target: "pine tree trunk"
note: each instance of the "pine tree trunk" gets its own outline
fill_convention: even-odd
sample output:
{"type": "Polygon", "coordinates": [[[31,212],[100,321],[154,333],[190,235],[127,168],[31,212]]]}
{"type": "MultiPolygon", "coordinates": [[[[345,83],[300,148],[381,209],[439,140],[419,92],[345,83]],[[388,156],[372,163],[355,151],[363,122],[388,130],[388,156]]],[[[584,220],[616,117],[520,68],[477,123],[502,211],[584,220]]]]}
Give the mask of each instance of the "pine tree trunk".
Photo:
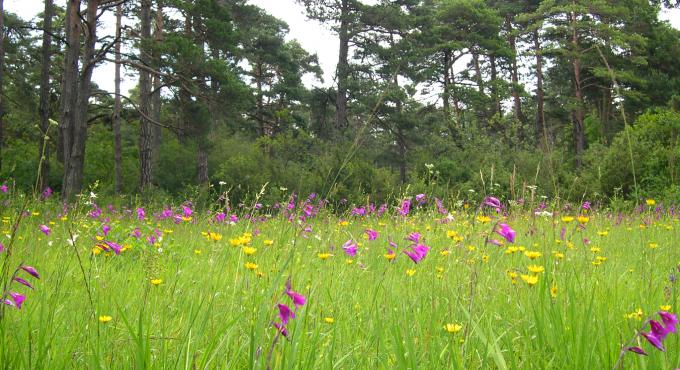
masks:
{"type": "Polygon", "coordinates": [[[199,184],[206,184],[209,182],[208,169],[208,156],[206,138],[198,141],[197,156],[198,170],[198,174],[197,179],[199,184]]]}
{"type": "Polygon", "coordinates": [[[444,74],[443,77],[443,109],[446,119],[450,121],[450,92],[449,88],[450,78],[450,67],[451,51],[447,49],[444,51],[442,65],[444,74]]]}
{"type": "Polygon", "coordinates": [[[493,114],[503,115],[503,113],[500,99],[497,86],[497,77],[498,79],[497,73],[496,58],[494,55],[490,55],[489,57],[491,73],[491,93],[493,106],[492,109],[493,114]]]}
{"type": "Polygon", "coordinates": [[[337,67],[337,78],[338,82],[336,100],[336,111],[335,120],[336,128],[341,130],[347,127],[348,123],[348,110],[347,105],[348,101],[347,94],[347,85],[349,74],[348,52],[349,48],[349,24],[350,20],[349,7],[349,0],[342,0],[340,17],[339,40],[339,55],[337,67]]]}
{"type": "Polygon", "coordinates": [[[49,164],[50,155],[48,142],[50,109],[50,76],[51,56],[52,38],[51,40],[53,9],[53,0],[45,0],[44,16],[43,25],[44,28],[42,40],[41,70],[39,107],[41,136],[41,143],[39,147],[39,160],[41,164],[38,185],[38,190],[42,190],[48,185],[50,170],[50,162],[49,164]]]}
{"type": "Polygon", "coordinates": [[[575,103],[573,113],[573,128],[576,163],[576,168],[580,168],[582,164],[582,155],[585,149],[585,134],[584,123],[585,119],[584,104],[581,82],[581,60],[579,56],[579,40],[576,25],[577,19],[576,12],[571,12],[572,36],[572,51],[574,54],[572,62],[573,67],[574,79],[573,83],[574,87],[574,93],[575,103]]]}
{"type": "Polygon", "coordinates": [[[3,93],[4,87],[4,61],[5,53],[4,42],[6,31],[5,32],[4,18],[5,14],[4,9],[4,0],[0,0],[0,172],[2,169],[2,162],[3,156],[2,151],[4,144],[4,97],[3,93]]]}
{"type": "MultiPolygon", "coordinates": [[[[157,122],[160,122],[161,104],[161,80],[159,74],[154,74],[152,81],[153,89],[151,100],[151,118],[157,122]]],[[[163,41],[163,29],[164,25],[163,14],[163,4],[162,0],[156,0],[156,17],[154,35],[154,39],[157,46],[163,41]]],[[[152,157],[153,166],[156,167],[160,156],[160,149],[162,141],[162,135],[161,126],[157,125],[153,125],[152,128],[152,157]]],[[[158,51],[155,48],[152,55],[154,69],[159,70],[161,64],[160,55],[158,51]]]]}
{"type": "MultiPolygon", "coordinates": [[[[141,190],[146,190],[152,185],[152,131],[151,124],[148,119],[151,113],[150,105],[151,97],[151,84],[149,72],[140,68],[139,75],[140,102],[139,106],[140,112],[140,138],[139,144],[140,166],[140,186],[141,190]]],[[[143,64],[149,64],[148,42],[150,41],[151,29],[151,0],[141,0],[140,13],[140,59],[143,64]]]]}
{"type": "Polygon", "coordinates": [[[70,147],[65,147],[69,152],[69,157],[68,161],[65,165],[64,175],[63,196],[65,200],[70,200],[75,195],[81,191],[83,183],[83,177],[87,132],[87,128],[89,99],[91,95],[91,80],[94,67],[95,49],[97,38],[96,32],[97,12],[100,0],[89,0],[87,4],[84,28],[85,36],[83,54],[83,65],[78,83],[78,87],[74,118],[71,133],[70,147]]]}
{"type": "Polygon", "coordinates": [[[518,70],[517,57],[516,39],[513,33],[512,18],[510,15],[506,21],[509,36],[507,40],[512,51],[511,64],[511,73],[513,104],[513,111],[515,119],[523,123],[526,123],[526,117],[522,110],[522,105],[520,95],[520,90],[518,70]]]}
{"type": "Polygon", "coordinates": [[[61,84],[60,109],[59,130],[58,157],[64,165],[64,174],[62,186],[62,199],[69,200],[72,190],[67,183],[67,174],[70,166],[74,126],[75,122],[78,86],[78,65],[80,53],[80,0],[68,0],[66,9],[65,20],[65,34],[67,42],[64,54],[64,67],[61,84]]]}
{"type": "Polygon", "coordinates": [[[547,135],[544,119],[544,101],[543,80],[542,63],[543,65],[542,53],[542,49],[540,41],[540,36],[538,30],[535,30],[533,34],[534,42],[534,48],[536,55],[536,94],[537,108],[535,124],[535,129],[537,137],[535,142],[541,143],[547,135]]]}
{"type": "Polygon", "coordinates": [[[120,89],[121,77],[121,45],[122,15],[123,11],[122,4],[118,4],[116,10],[116,35],[117,41],[115,47],[115,88],[113,120],[114,144],[114,189],[116,194],[120,194],[122,187],[122,148],[121,125],[121,93],[120,89]]]}

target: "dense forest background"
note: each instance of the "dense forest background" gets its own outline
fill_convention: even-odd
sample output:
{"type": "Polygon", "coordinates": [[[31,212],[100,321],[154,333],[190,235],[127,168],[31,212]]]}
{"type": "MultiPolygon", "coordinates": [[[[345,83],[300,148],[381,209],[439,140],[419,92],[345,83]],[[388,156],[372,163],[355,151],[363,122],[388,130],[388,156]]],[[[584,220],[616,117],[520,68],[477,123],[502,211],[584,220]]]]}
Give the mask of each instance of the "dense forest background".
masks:
{"type": "Polygon", "coordinates": [[[185,195],[211,186],[238,200],[256,193],[267,183],[270,197],[292,192],[318,193],[333,200],[362,201],[425,191],[449,197],[482,189],[517,199],[525,194],[596,199],[654,197],[676,200],[680,192],[680,32],[658,18],[662,7],[678,7],[679,3],[639,0],[556,0],[534,1],[461,0],[382,0],[366,4],[356,0],[300,0],[310,21],[321,22],[339,36],[337,69],[330,88],[306,88],[302,78],[323,75],[316,58],[295,41],[286,39],[288,24],[243,0],[67,0],[63,8],[49,0],[33,2],[45,11],[33,21],[5,11],[0,0],[0,181],[24,191],[38,193],[50,186],[66,200],[96,184],[99,193],[185,195]],[[92,70],[102,63],[115,63],[117,87],[113,92],[102,90],[92,80],[92,70]],[[122,66],[139,82],[128,96],[119,90],[122,66]],[[118,20],[115,35],[102,34],[100,18],[113,12],[118,20]]]}

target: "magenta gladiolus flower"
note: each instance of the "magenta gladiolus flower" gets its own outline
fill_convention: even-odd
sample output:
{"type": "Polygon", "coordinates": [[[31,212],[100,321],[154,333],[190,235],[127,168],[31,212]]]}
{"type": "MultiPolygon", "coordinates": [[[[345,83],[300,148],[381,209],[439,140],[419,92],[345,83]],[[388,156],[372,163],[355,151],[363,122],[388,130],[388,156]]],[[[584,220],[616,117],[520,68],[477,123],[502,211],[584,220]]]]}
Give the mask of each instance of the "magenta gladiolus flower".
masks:
{"type": "Polygon", "coordinates": [[[398,213],[403,216],[407,216],[409,214],[410,210],[411,203],[410,199],[404,199],[402,203],[400,209],[399,207],[398,213]]]}
{"type": "Polygon", "coordinates": [[[5,248],[3,244],[1,242],[0,245],[0,253],[3,252],[4,252],[5,248]]]}
{"type": "Polygon", "coordinates": [[[23,295],[19,293],[13,292],[11,292],[9,293],[14,303],[14,305],[17,309],[21,309],[21,307],[26,298],[25,295],[23,295]]]}
{"type": "Polygon", "coordinates": [[[186,206],[182,206],[184,217],[191,217],[193,213],[193,212],[191,208],[186,206]]]}
{"type": "Polygon", "coordinates": [[[288,333],[286,327],[282,324],[280,324],[276,322],[274,322],[273,325],[284,337],[287,337],[288,333]]]}
{"type": "Polygon", "coordinates": [[[346,254],[352,257],[356,256],[357,250],[357,244],[353,243],[353,241],[351,240],[346,241],[342,247],[342,248],[346,254]]]}
{"type": "Polygon", "coordinates": [[[658,322],[655,320],[650,320],[649,322],[651,329],[651,333],[662,341],[664,340],[668,333],[662,324],[658,322]]]}
{"type": "Polygon", "coordinates": [[[629,351],[642,355],[646,356],[648,355],[642,348],[635,346],[631,347],[627,347],[626,350],[629,351]]]}
{"type": "Polygon", "coordinates": [[[286,289],[285,294],[289,296],[293,302],[294,305],[296,309],[300,307],[305,305],[306,301],[306,298],[300,294],[292,290],[290,283],[290,281],[289,280],[286,284],[286,289]]]}
{"type": "Polygon", "coordinates": [[[135,228],[132,233],[132,236],[136,238],[140,238],[141,236],[141,230],[139,228],[135,228]]]}
{"type": "Polygon", "coordinates": [[[489,239],[488,242],[489,243],[496,246],[502,246],[502,242],[496,239],[489,239]]]}
{"type": "Polygon", "coordinates": [[[45,199],[49,198],[53,193],[53,191],[50,187],[46,187],[42,193],[42,198],[45,199]]]}
{"type": "Polygon", "coordinates": [[[109,232],[111,229],[112,228],[108,225],[106,224],[102,226],[102,229],[104,236],[107,236],[109,232]]]}
{"type": "Polygon", "coordinates": [[[7,185],[5,184],[4,184],[0,186],[0,191],[3,193],[7,193],[8,189],[7,185]]]}
{"type": "Polygon", "coordinates": [[[217,214],[216,213],[215,220],[218,222],[224,222],[224,221],[226,218],[226,214],[222,212],[221,212],[217,214]]]}
{"type": "Polygon", "coordinates": [[[40,225],[39,227],[40,231],[44,233],[47,236],[49,236],[51,232],[51,229],[46,225],[40,225]]]}
{"type": "Polygon", "coordinates": [[[494,197],[490,196],[489,196],[484,199],[483,204],[489,207],[498,209],[501,208],[501,204],[500,200],[494,197]]]}
{"type": "Polygon", "coordinates": [[[15,277],[13,280],[25,286],[26,286],[31,289],[34,289],[32,285],[29,282],[24,279],[19,277],[15,277]]]}
{"type": "Polygon", "coordinates": [[[414,263],[418,263],[424,258],[425,258],[430,248],[422,244],[417,244],[419,245],[413,246],[411,251],[407,250],[402,251],[412,259],[414,263]]]}
{"type": "Polygon", "coordinates": [[[32,276],[38,279],[40,279],[40,275],[39,274],[35,268],[31,266],[24,265],[20,267],[20,268],[32,276]]]}
{"type": "Polygon", "coordinates": [[[415,196],[415,200],[420,204],[424,203],[426,196],[425,194],[418,194],[415,196]]]}
{"type": "Polygon", "coordinates": [[[294,319],[295,318],[295,314],[294,313],[287,305],[279,303],[278,305],[279,311],[279,316],[283,325],[287,325],[290,319],[294,319]]]}
{"type": "Polygon", "coordinates": [[[113,250],[116,255],[118,255],[121,253],[122,247],[122,246],[116,243],[107,241],[104,244],[113,250]]]}
{"type": "Polygon", "coordinates": [[[145,210],[142,208],[137,208],[136,213],[137,211],[137,216],[139,220],[144,220],[145,218],[145,210]]]}
{"type": "Polygon", "coordinates": [[[365,232],[367,234],[369,242],[370,241],[377,239],[378,235],[378,232],[374,230],[370,229],[366,229],[365,232]]]}
{"type": "Polygon", "coordinates": [[[412,232],[404,239],[415,243],[419,243],[421,238],[421,234],[417,232],[412,232]]]}
{"type": "Polygon", "coordinates": [[[677,325],[679,322],[675,314],[663,311],[660,311],[659,314],[661,317],[663,322],[666,327],[665,326],[666,333],[672,332],[673,333],[677,333],[677,325]]]}
{"type": "Polygon", "coordinates": [[[230,222],[235,223],[237,223],[239,219],[235,214],[232,214],[230,217],[230,222]]]}
{"type": "Polygon", "coordinates": [[[658,337],[652,332],[646,333],[648,332],[642,332],[641,335],[646,338],[648,342],[661,351],[665,352],[665,348],[663,346],[662,341],[663,340],[658,337]]]}
{"type": "Polygon", "coordinates": [[[591,208],[591,203],[588,201],[586,201],[582,203],[582,209],[585,210],[590,210],[591,208]]]}
{"type": "Polygon", "coordinates": [[[499,224],[500,230],[495,231],[503,237],[510,243],[514,243],[516,233],[509,225],[505,224],[499,224]]]}

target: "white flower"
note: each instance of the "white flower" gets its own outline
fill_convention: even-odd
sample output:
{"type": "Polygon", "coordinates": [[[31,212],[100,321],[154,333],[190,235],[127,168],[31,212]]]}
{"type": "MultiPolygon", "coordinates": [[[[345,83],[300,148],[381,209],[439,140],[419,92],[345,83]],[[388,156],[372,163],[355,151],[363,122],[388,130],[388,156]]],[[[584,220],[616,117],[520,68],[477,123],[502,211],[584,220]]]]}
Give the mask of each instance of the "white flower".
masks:
{"type": "Polygon", "coordinates": [[[67,239],[67,243],[72,246],[74,245],[76,240],[77,240],[78,236],[78,234],[74,234],[72,238],[67,239]]]}
{"type": "Polygon", "coordinates": [[[543,217],[552,217],[553,215],[553,213],[552,212],[544,211],[538,211],[534,213],[535,215],[543,217]]]}
{"type": "Polygon", "coordinates": [[[226,182],[224,181],[220,181],[217,183],[221,186],[226,185],[226,182]]]}

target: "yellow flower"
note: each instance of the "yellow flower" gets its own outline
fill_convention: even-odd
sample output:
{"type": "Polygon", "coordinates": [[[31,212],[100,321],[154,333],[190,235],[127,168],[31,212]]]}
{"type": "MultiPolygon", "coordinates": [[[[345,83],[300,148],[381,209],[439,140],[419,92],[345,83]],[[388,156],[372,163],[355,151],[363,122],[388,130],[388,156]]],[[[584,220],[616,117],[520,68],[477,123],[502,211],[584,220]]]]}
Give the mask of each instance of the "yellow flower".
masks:
{"type": "Polygon", "coordinates": [[[334,322],[334,318],[330,317],[325,317],[324,320],[327,324],[333,324],[334,322]]]}
{"type": "Polygon", "coordinates": [[[561,219],[563,222],[568,223],[572,222],[574,219],[574,217],[572,216],[562,216],[561,219]]]}
{"type": "Polygon", "coordinates": [[[150,280],[151,284],[155,286],[161,285],[160,284],[164,281],[161,279],[158,278],[150,280]]]}
{"type": "Polygon", "coordinates": [[[608,236],[608,231],[599,231],[596,233],[600,236],[608,236]]]}
{"type": "Polygon", "coordinates": [[[95,255],[99,255],[102,251],[102,249],[98,246],[96,246],[92,248],[92,254],[95,255]]]}
{"type": "Polygon", "coordinates": [[[349,225],[349,221],[345,220],[343,220],[339,222],[338,225],[341,226],[345,227],[349,225]]]}
{"type": "Polygon", "coordinates": [[[602,261],[597,260],[590,262],[593,264],[591,265],[598,266],[602,264],[602,261]]]}
{"type": "Polygon", "coordinates": [[[243,250],[246,255],[253,255],[257,250],[256,248],[250,247],[244,247],[243,250]]]}
{"type": "Polygon", "coordinates": [[[520,278],[530,286],[534,286],[538,281],[538,275],[528,275],[522,274],[520,278]]]}
{"type": "Polygon", "coordinates": [[[487,216],[482,215],[478,215],[480,216],[477,216],[476,220],[481,223],[489,223],[491,220],[491,218],[487,216]]]}
{"type": "Polygon", "coordinates": [[[579,223],[584,224],[589,222],[590,218],[590,217],[582,215],[580,217],[579,215],[577,219],[579,223]]]}
{"type": "Polygon", "coordinates": [[[333,255],[329,253],[318,253],[317,255],[319,259],[324,260],[325,260],[331,257],[333,255]]]}
{"type": "Polygon", "coordinates": [[[551,289],[550,290],[550,294],[552,298],[556,298],[558,293],[558,289],[556,285],[552,285],[551,289]]]}
{"type": "Polygon", "coordinates": [[[207,235],[208,240],[215,241],[219,241],[222,239],[222,235],[218,233],[210,232],[208,232],[207,235]]]}
{"type": "Polygon", "coordinates": [[[529,265],[528,268],[529,271],[536,274],[539,273],[541,273],[545,271],[545,269],[543,266],[535,265],[529,265]]]}
{"type": "Polygon", "coordinates": [[[489,256],[487,255],[483,255],[482,257],[482,261],[486,263],[489,261],[489,256]]]}
{"type": "Polygon", "coordinates": [[[448,256],[451,253],[450,250],[446,249],[441,251],[440,250],[440,255],[444,256],[448,256]]]}
{"type": "Polygon", "coordinates": [[[105,238],[102,236],[98,235],[94,238],[98,241],[101,241],[105,238]]]}
{"type": "Polygon", "coordinates": [[[590,248],[590,251],[593,253],[598,253],[602,250],[599,247],[595,246],[594,246],[590,248]]]}
{"type": "Polygon", "coordinates": [[[246,262],[244,266],[248,269],[253,271],[257,269],[258,267],[258,265],[254,263],[250,262],[246,262]]]}
{"type": "Polygon", "coordinates": [[[542,256],[542,253],[537,251],[525,251],[524,253],[526,257],[527,257],[532,260],[536,259],[542,256]]]}
{"type": "Polygon", "coordinates": [[[648,246],[650,249],[654,249],[658,248],[658,243],[650,242],[648,245],[648,246]]]}
{"type": "Polygon", "coordinates": [[[444,330],[448,333],[456,333],[462,330],[462,325],[458,324],[448,323],[444,326],[444,330]]]}
{"type": "Polygon", "coordinates": [[[396,254],[394,253],[387,253],[383,255],[385,256],[384,257],[389,261],[391,261],[395,259],[396,258],[396,254]]]}
{"type": "Polygon", "coordinates": [[[596,259],[598,261],[603,262],[607,260],[607,258],[602,256],[597,256],[596,259]]]}
{"type": "Polygon", "coordinates": [[[266,246],[270,246],[273,245],[274,241],[272,240],[266,239],[268,240],[264,240],[263,244],[266,246]]]}
{"type": "Polygon", "coordinates": [[[348,266],[349,265],[353,264],[353,260],[351,259],[346,259],[345,262],[348,266]]]}
{"type": "Polygon", "coordinates": [[[672,305],[661,305],[660,308],[661,311],[670,311],[672,307],[670,306],[672,305]]]}
{"type": "Polygon", "coordinates": [[[200,255],[202,252],[201,250],[197,249],[195,249],[194,252],[196,255],[200,255]]]}
{"type": "Polygon", "coordinates": [[[637,310],[624,316],[628,319],[634,319],[640,321],[642,320],[644,314],[640,307],[637,310]]]}
{"type": "Polygon", "coordinates": [[[649,206],[654,206],[656,203],[657,202],[653,199],[646,199],[646,204],[649,206]]]}
{"type": "Polygon", "coordinates": [[[563,259],[565,255],[563,253],[556,251],[554,251],[553,254],[555,258],[559,259],[563,259]]]}
{"type": "Polygon", "coordinates": [[[407,276],[409,276],[410,277],[415,275],[416,271],[415,269],[407,269],[406,272],[407,276]]]}
{"type": "Polygon", "coordinates": [[[471,245],[467,246],[468,251],[470,251],[471,252],[476,250],[476,247],[471,245]]]}
{"type": "Polygon", "coordinates": [[[436,271],[439,273],[443,273],[444,272],[444,268],[439,266],[440,267],[436,267],[436,271]]]}
{"type": "Polygon", "coordinates": [[[516,252],[520,250],[519,249],[517,246],[508,246],[505,252],[507,254],[511,254],[516,252]]]}
{"type": "Polygon", "coordinates": [[[100,321],[98,322],[105,323],[103,324],[110,322],[112,319],[112,317],[107,315],[101,315],[103,316],[99,316],[98,320],[100,321]]]}

